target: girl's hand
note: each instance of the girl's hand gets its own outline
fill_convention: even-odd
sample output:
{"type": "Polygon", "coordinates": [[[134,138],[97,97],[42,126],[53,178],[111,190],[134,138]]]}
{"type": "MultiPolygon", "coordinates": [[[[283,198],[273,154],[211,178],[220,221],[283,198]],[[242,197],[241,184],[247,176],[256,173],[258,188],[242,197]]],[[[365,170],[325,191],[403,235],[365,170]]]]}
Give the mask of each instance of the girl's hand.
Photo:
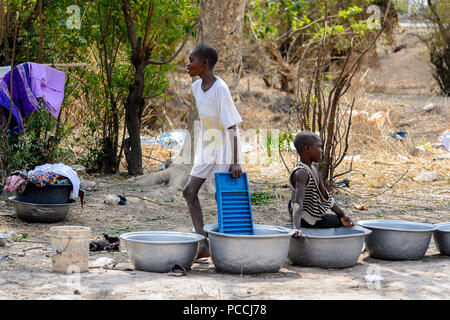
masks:
{"type": "Polygon", "coordinates": [[[233,178],[238,178],[242,176],[242,170],[239,164],[232,164],[231,166],[230,164],[229,172],[231,172],[233,178]]]}
{"type": "Polygon", "coordinates": [[[346,215],[342,216],[344,217],[340,217],[340,219],[344,227],[351,227],[355,225],[353,221],[352,222],[351,218],[346,215]]]}

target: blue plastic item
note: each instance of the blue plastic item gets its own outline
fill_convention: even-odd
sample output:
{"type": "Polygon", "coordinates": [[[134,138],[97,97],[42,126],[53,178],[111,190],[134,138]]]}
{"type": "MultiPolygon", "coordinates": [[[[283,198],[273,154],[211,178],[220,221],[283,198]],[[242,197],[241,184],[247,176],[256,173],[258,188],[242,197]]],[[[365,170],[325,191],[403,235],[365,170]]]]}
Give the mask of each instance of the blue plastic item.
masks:
{"type": "Polygon", "coordinates": [[[218,220],[219,232],[228,234],[245,235],[250,235],[254,234],[249,187],[248,185],[247,174],[244,172],[240,178],[233,178],[231,172],[223,172],[221,173],[215,173],[216,197],[218,209],[218,220]]]}

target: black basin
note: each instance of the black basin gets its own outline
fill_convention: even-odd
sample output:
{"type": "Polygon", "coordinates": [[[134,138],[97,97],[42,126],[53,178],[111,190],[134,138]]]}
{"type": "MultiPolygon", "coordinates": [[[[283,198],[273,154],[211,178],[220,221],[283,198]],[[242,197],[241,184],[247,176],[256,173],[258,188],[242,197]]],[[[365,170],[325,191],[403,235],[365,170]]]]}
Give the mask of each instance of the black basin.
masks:
{"type": "Polygon", "coordinates": [[[70,194],[72,190],[72,185],[47,185],[43,187],[39,187],[31,183],[27,183],[24,193],[15,192],[15,200],[28,203],[39,204],[64,204],[68,203],[70,198],[70,194]]]}

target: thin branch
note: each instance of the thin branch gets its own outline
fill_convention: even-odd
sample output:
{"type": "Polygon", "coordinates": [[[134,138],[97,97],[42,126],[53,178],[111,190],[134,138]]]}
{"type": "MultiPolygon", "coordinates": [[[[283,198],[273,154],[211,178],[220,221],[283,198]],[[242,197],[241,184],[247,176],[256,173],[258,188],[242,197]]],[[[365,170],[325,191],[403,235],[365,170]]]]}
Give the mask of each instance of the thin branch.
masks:
{"type": "Polygon", "coordinates": [[[352,157],[349,170],[346,171],[341,173],[336,174],[333,176],[333,180],[339,177],[347,174],[351,172],[352,171],[353,157],[352,157]]]}
{"type": "Polygon", "coordinates": [[[406,175],[406,173],[410,172],[409,171],[409,167],[392,185],[387,188],[382,192],[374,197],[375,198],[379,196],[380,196],[393,187],[406,175]]]}
{"type": "Polygon", "coordinates": [[[147,21],[144,38],[143,43],[142,51],[146,50],[146,49],[148,45],[147,41],[149,33],[150,27],[152,21],[154,9],[154,7],[153,3],[150,3],[149,6],[148,12],[147,21]]]}
{"type": "MultiPolygon", "coordinates": [[[[4,22],[4,4],[3,0],[0,0],[0,45],[3,39],[3,28],[5,23],[4,22]]],[[[6,40],[6,35],[5,37],[5,42],[6,40]]]]}
{"type": "Polygon", "coordinates": [[[185,207],[180,205],[180,206],[167,203],[160,202],[146,198],[147,197],[142,197],[130,194],[125,194],[122,196],[127,197],[135,197],[143,200],[148,201],[155,204],[167,206],[175,208],[185,207]]]}
{"type": "Polygon", "coordinates": [[[131,6],[129,0],[122,0],[122,8],[124,15],[128,34],[133,51],[136,51],[138,48],[138,41],[135,29],[134,28],[133,18],[131,15],[131,6]]]}
{"type": "Polygon", "coordinates": [[[278,140],[278,145],[279,155],[289,175],[291,173],[291,169],[287,166],[282,154],[281,149],[281,143],[279,137],[278,140]]]}
{"type": "Polygon", "coordinates": [[[43,61],[43,33],[42,14],[43,16],[42,7],[42,0],[39,0],[39,59],[38,57],[39,63],[42,63],[43,61]]]}
{"type": "Polygon", "coordinates": [[[290,30],[286,32],[277,39],[276,40],[277,42],[282,41],[291,37],[296,33],[298,33],[298,32],[308,28],[312,25],[319,22],[323,21],[326,19],[339,18],[339,15],[332,15],[334,16],[329,16],[326,18],[325,17],[317,19],[314,21],[306,25],[296,29],[297,30],[290,30]]]}
{"type": "MultiPolygon", "coordinates": [[[[350,109],[350,114],[346,132],[345,144],[344,151],[341,156],[336,163],[335,166],[336,167],[340,164],[345,157],[348,150],[349,142],[348,144],[350,130],[351,126],[351,116],[353,111],[353,107],[355,102],[356,97],[353,97],[353,98],[350,109]]],[[[350,169],[351,171],[351,168],[350,169]]]]}
{"type": "Polygon", "coordinates": [[[15,57],[16,42],[18,25],[19,12],[16,12],[15,29],[14,35],[13,42],[12,56],[10,66],[11,66],[10,71],[10,105],[8,119],[3,132],[4,135],[7,131],[12,119],[13,99],[13,69],[15,57]]]}
{"type": "Polygon", "coordinates": [[[180,47],[175,53],[173,56],[166,60],[161,61],[149,59],[146,60],[146,64],[161,65],[163,65],[169,63],[178,56],[179,53],[181,52],[185,45],[192,31],[197,24],[198,23],[198,19],[193,25],[189,31],[188,33],[187,31],[186,37],[180,47]]]}

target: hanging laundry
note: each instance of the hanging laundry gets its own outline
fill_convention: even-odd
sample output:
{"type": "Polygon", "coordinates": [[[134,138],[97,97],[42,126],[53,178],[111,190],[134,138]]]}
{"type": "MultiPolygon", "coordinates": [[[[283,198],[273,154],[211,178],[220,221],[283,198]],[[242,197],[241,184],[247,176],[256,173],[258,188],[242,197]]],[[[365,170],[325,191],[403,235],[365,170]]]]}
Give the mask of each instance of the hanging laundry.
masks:
{"type": "MultiPolygon", "coordinates": [[[[1,120],[0,125],[0,129],[2,129],[6,126],[9,115],[9,111],[11,103],[10,94],[8,87],[5,82],[0,79],[0,106],[4,107],[0,109],[0,116],[1,120]]],[[[22,130],[23,124],[23,120],[22,115],[16,105],[12,102],[12,118],[11,122],[9,126],[10,134],[20,134],[22,130]]]]}
{"type": "Polygon", "coordinates": [[[28,65],[30,84],[31,90],[36,98],[42,98],[44,105],[48,108],[50,113],[56,118],[58,118],[64,97],[65,81],[65,73],[61,71],[45,65],[29,62],[28,65]]]}
{"type": "Polygon", "coordinates": [[[40,109],[41,106],[37,99],[41,98],[44,105],[55,118],[58,119],[64,97],[65,77],[65,73],[59,70],[40,64],[30,62],[19,65],[13,68],[13,83],[12,100],[10,96],[10,85],[11,67],[0,67],[0,106],[2,106],[0,117],[0,129],[5,127],[5,119],[8,119],[9,113],[10,101],[13,100],[13,104],[12,120],[9,127],[11,134],[20,134],[23,127],[23,117],[36,110],[40,109]]]}
{"type": "MultiPolygon", "coordinates": [[[[31,91],[27,64],[23,63],[13,68],[13,75],[12,84],[13,88],[12,93],[12,99],[14,103],[19,109],[23,117],[34,111],[39,109],[40,106],[36,98],[31,91]]],[[[10,77],[11,72],[8,72],[1,80],[6,83],[9,93],[11,88],[10,77]]]]}

